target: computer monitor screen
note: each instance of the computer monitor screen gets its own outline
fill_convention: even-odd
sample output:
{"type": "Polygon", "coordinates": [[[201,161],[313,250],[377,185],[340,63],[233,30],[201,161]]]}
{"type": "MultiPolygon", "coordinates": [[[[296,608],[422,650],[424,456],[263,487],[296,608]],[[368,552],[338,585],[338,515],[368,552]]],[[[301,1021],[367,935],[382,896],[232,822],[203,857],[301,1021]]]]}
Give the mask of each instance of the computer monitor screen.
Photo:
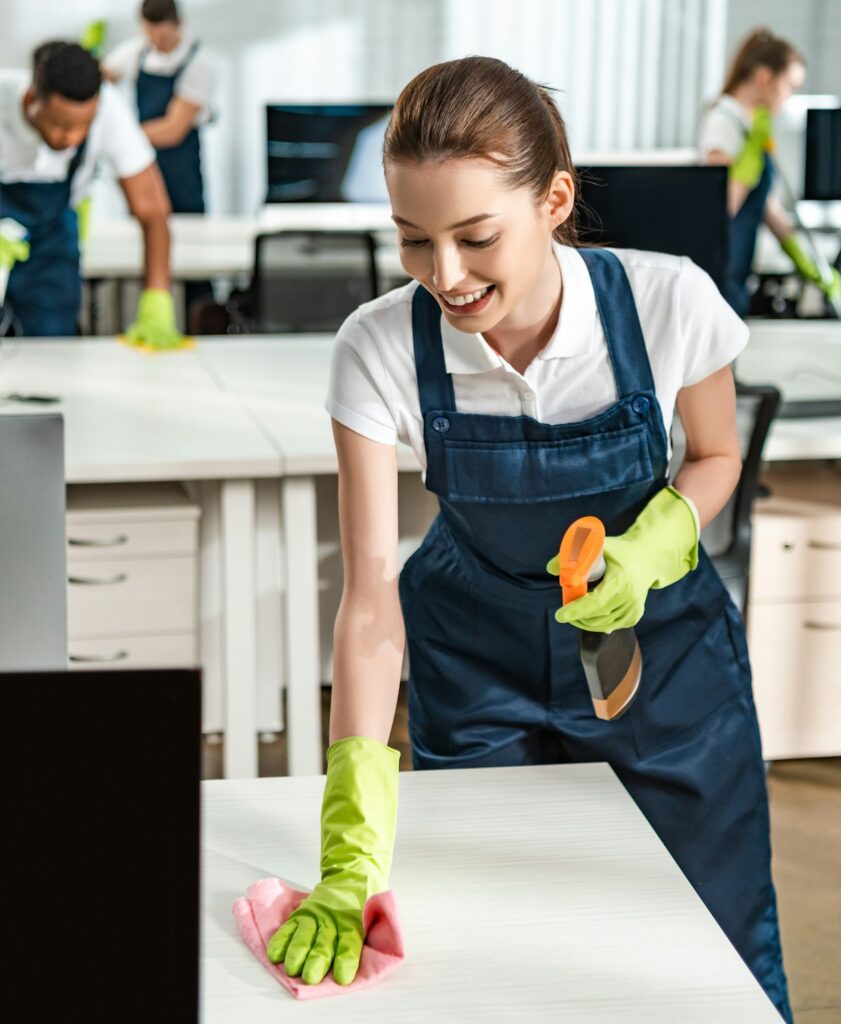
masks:
{"type": "Polygon", "coordinates": [[[810,200],[841,201],[841,107],[825,109],[810,108],[807,113],[806,126],[804,184],[804,198],[810,200]]]}
{"type": "Polygon", "coordinates": [[[383,104],[352,104],[308,105],[270,104],[266,109],[267,147],[267,202],[384,202],[388,199],[382,167],[382,145],[391,107],[383,104]]]}
{"type": "Polygon", "coordinates": [[[5,1002],[26,1009],[15,1014],[26,1020],[193,1022],[198,1020],[200,700],[199,670],[0,673],[5,722],[2,750],[7,893],[6,924],[11,939],[5,955],[5,1002]]]}
{"type": "Polygon", "coordinates": [[[729,222],[727,212],[727,171],[726,167],[686,166],[580,166],[579,221],[582,243],[596,243],[621,248],[632,248],[688,256],[711,276],[720,289],[723,285],[729,247],[729,222]]]}
{"type": "Polygon", "coordinates": [[[0,415],[0,671],[64,669],[67,663],[65,496],[63,420],[60,414],[12,414],[0,415]]]}

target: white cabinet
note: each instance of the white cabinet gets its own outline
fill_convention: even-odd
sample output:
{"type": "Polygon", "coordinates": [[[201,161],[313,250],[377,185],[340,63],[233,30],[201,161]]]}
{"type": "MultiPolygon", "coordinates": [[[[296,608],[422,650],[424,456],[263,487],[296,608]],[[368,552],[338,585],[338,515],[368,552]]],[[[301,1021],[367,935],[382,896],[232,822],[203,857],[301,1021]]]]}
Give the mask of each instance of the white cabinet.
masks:
{"type": "Polygon", "coordinates": [[[777,469],[763,476],[772,492],[770,498],[757,500],[754,507],[748,630],[756,702],[762,734],[764,758],[768,759],[841,754],[841,472],[833,467],[822,469],[814,467],[777,469]]]}
{"type": "Polygon", "coordinates": [[[138,484],[130,485],[72,485],[67,490],[68,649],[71,668],[122,667],[188,667],[197,664],[197,594],[199,509],[178,484],[138,484]]]}

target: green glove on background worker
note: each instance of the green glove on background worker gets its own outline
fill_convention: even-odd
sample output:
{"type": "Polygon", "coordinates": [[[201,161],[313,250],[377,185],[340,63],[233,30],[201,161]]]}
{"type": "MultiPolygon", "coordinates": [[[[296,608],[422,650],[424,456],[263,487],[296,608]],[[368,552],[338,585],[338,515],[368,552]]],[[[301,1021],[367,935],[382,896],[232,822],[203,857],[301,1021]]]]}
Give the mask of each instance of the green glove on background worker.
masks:
{"type": "Polygon", "coordinates": [[[729,178],[740,183],[750,189],[754,188],[762,176],[766,154],[773,145],[773,120],[770,112],[766,107],[758,106],[755,110],[752,125],[748,132],[743,149],[729,166],[729,178]]]}
{"type": "Polygon", "coordinates": [[[148,288],[141,293],[135,320],[126,331],[125,338],[131,344],[157,350],[175,349],[184,346],[186,339],[177,331],[174,304],[171,293],[167,289],[148,288]]]}
{"type": "MultiPolygon", "coordinates": [[[[27,240],[16,232],[12,234],[4,232],[3,225],[8,222],[4,221],[0,223],[0,267],[10,271],[16,262],[25,262],[29,257],[30,248],[27,240]]],[[[9,222],[16,225],[16,222],[9,222]]]]}
{"type": "Polygon", "coordinates": [[[824,277],[813,260],[805,252],[796,236],[792,234],[781,241],[781,248],[790,257],[798,272],[805,280],[815,283],[830,301],[841,299],[841,274],[833,267],[829,267],[829,275],[824,277]]]}
{"type": "MultiPolygon", "coordinates": [[[[633,627],[643,616],[648,590],[664,588],[681,579],[698,565],[699,523],[693,504],[672,487],[665,487],[648,503],[631,526],[622,535],[606,538],[603,553],[607,569],[603,579],[592,591],[556,611],[556,620],[590,632],[608,633],[620,628],[633,627]]],[[[547,564],[547,571],[556,577],[559,571],[557,555],[547,564]]]]}
{"type": "Polygon", "coordinates": [[[332,744],[327,752],[328,767],[321,812],[321,882],[269,941],[266,954],[273,963],[283,962],[288,976],[301,976],[306,984],[319,984],[332,966],[336,983],[348,986],[356,976],[365,936],[362,921],[362,911],[368,898],[387,889],[396,828],[399,752],[375,740],[363,737],[347,737],[332,744]]]}
{"type": "Polygon", "coordinates": [[[79,39],[79,45],[90,53],[98,60],[102,58],[104,52],[107,27],[107,21],[100,19],[89,23],[83,30],[79,39]]]}

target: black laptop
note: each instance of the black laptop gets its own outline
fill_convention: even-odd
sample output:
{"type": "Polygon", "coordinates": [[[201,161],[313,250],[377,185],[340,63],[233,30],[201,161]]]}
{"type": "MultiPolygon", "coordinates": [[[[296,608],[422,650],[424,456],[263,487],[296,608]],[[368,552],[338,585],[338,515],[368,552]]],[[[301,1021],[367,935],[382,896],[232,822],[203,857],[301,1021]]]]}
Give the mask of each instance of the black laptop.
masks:
{"type": "Polygon", "coordinates": [[[0,673],[2,691],[5,881],[9,899],[4,900],[6,1004],[23,1009],[21,1020],[193,1022],[198,1021],[199,902],[200,673],[196,670],[0,673]]]}

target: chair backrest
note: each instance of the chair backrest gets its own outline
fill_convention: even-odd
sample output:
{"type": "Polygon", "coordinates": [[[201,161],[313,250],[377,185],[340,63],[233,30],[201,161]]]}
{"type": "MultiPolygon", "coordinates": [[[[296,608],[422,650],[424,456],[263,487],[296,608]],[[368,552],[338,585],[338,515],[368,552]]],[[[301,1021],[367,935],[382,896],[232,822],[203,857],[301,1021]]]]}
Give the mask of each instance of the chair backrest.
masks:
{"type": "Polygon", "coordinates": [[[67,664],[66,563],[63,419],[57,414],[9,414],[0,416],[0,671],[65,669],[67,664]]]}
{"type": "Polygon", "coordinates": [[[764,446],[781,401],[780,391],[772,385],[751,385],[736,383],[737,415],[742,454],[742,470],[734,493],[716,518],[702,533],[702,541],[737,606],[744,614],[747,606],[751,550],[751,517],[753,502],[760,488],[759,477],[764,446]]]}
{"type": "Polygon", "coordinates": [[[342,323],[359,305],[376,297],[379,293],[375,238],[372,232],[318,231],[281,231],[258,235],[255,242],[254,273],[251,290],[253,302],[252,329],[258,333],[300,333],[337,331],[342,323]]]}

